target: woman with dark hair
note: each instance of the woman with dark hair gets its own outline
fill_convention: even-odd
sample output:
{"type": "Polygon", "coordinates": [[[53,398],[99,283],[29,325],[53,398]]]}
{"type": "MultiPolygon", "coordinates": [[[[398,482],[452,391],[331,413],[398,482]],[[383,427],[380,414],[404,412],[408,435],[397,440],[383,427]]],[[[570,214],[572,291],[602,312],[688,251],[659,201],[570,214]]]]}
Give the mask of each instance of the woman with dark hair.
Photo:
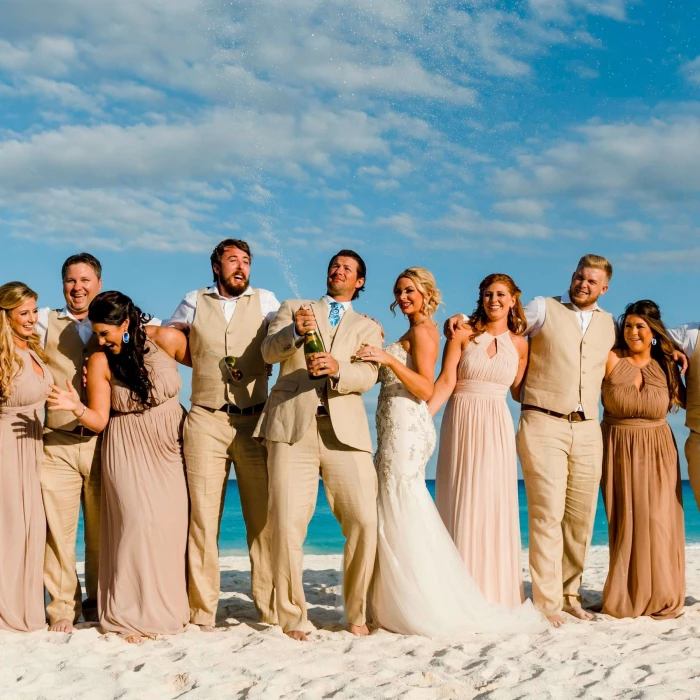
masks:
{"type": "Polygon", "coordinates": [[[667,412],[677,412],[685,403],[685,391],[673,356],[677,347],[670,338],[657,305],[653,301],[644,300],[629,304],[619,320],[617,346],[610,352],[601,394],[605,411],[602,426],[604,449],[602,487],[609,527],[610,563],[608,576],[604,587],[602,612],[619,618],[645,616],[661,619],[678,617],[682,612],[685,594],[684,522],[678,454],[673,434],[666,420],[667,412]]]}
{"type": "Polygon", "coordinates": [[[99,623],[104,632],[117,632],[131,643],[142,643],[145,637],[181,632],[189,622],[189,611],[185,575],[185,558],[188,518],[188,503],[182,451],[182,425],[185,414],[178,397],[181,384],[176,362],[190,365],[187,339],[181,331],[170,327],[145,326],[149,318],[125,295],[112,291],[100,294],[91,302],[88,315],[103,352],[96,352],[89,358],[87,372],[88,406],[84,405],[70,383],[67,392],[54,385],[48,399],[50,409],[72,411],[81,424],[96,433],[106,429],[102,449],[102,515],[98,588],[99,623]]]}
{"type": "Polygon", "coordinates": [[[527,365],[528,345],[522,334],[527,326],[520,298],[521,291],[507,274],[488,275],[480,284],[477,305],[466,327],[458,331],[445,347],[441,372],[428,405],[433,416],[449,398],[442,422],[436,480],[436,501],[439,512],[469,571],[489,601],[513,608],[524,601],[517,482],[517,462],[513,422],[506,403],[508,389],[518,396],[527,365]]]}

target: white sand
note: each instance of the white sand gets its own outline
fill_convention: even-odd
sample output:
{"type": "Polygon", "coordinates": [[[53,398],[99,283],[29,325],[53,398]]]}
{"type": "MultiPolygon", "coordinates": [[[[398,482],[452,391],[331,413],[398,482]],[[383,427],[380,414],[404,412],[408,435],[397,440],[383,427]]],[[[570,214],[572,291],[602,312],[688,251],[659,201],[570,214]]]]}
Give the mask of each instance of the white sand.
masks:
{"type": "MultiPolygon", "coordinates": [[[[317,628],[309,643],[293,642],[279,630],[254,623],[254,611],[248,595],[249,567],[245,557],[222,557],[221,632],[206,634],[195,628],[179,636],[151,641],[140,647],[130,646],[115,636],[101,636],[94,628],[77,630],[72,636],[43,631],[30,634],[0,633],[0,698],[92,698],[250,698],[580,698],[700,698],[700,602],[692,596],[700,591],[700,549],[688,549],[688,594],[684,616],[678,620],[658,622],[647,619],[618,621],[601,615],[594,623],[583,623],[568,617],[566,626],[537,636],[518,635],[508,638],[486,635],[469,635],[457,645],[419,637],[405,637],[379,631],[364,639],[354,638],[339,625],[340,614],[335,606],[340,556],[306,556],[305,580],[310,618],[317,628]]],[[[599,602],[607,564],[607,548],[592,551],[584,579],[587,603],[599,602]]]]}

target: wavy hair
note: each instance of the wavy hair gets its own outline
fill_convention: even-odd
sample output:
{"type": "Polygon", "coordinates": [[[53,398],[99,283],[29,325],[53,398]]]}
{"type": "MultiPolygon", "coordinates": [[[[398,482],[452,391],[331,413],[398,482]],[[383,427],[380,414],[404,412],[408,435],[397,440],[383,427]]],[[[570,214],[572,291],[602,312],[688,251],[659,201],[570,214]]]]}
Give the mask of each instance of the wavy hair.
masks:
{"type": "Polygon", "coordinates": [[[673,358],[673,351],[683,351],[670,337],[661,316],[660,308],[653,300],[640,300],[627,305],[624,313],[618,318],[616,348],[629,352],[629,348],[624,338],[624,325],[629,316],[638,316],[646,322],[658,343],[651,345],[651,355],[660,365],[666,377],[670,398],[668,411],[675,414],[683,406],[681,382],[676,362],[673,358]]]}
{"type": "Polygon", "coordinates": [[[120,354],[106,352],[109,367],[114,377],[123,383],[130,391],[132,400],[146,409],[152,407],[152,399],[151,395],[153,387],[144,359],[149,350],[146,346],[146,335],[144,327],[152,317],[143,313],[129,297],[117,291],[107,291],[95,296],[89,307],[88,316],[92,324],[99,323],[120,327],[128,318],[129,324],[130,343],[122,343],[120,354]]]}
{"type": "Polygon", "coordinates": [[[473,340],[485,332],[485,327],[488,322],[488,317],[486,313],[483,299],[486,289],[493,284],[501,282],[515,299],[514,307],[509,310],[507,322],[508,328],[514,334],[521,335],[526,331],[527,324],[521,300],[521,291],[509,275],[502,273],[492,273],[483,279],[479,285],[479,295],[476,308],[469,317],[469,323],[474,331],[473,340]]]}
{"type": "MultiPolygon", "coordinates": [[[[29,299],[38,300],[38,294],[24,283],[17,281],[11,281],[0,286],[0,400],[6,400],[10,393],[13,381],[23,368],[23,363],[17,354],[12,332],[10,326],[10,312],[23,304],[29,299]]],[[[28,347],[38,355],[42,360],[47,360],[42,348],[39,336],[35,332],[28,340],[28,347]]]]}
{"type": "MultiPolygon", "coordinates": [[[[436,280],[431,272],[425,268],[418,266],[413,266],[405,270],[398,275],[394,284],[394,293],[396,293],[398,283],[400,279],[405,278],[409,279],[413,282],[417,289],[423,296],[423,304],[420,312],[431,318],[442,303],[441,293],[436,284],[436,280]]],[[[393,314],[395,315],[398,302],[395,300],[389,307],[393,314]]]]}

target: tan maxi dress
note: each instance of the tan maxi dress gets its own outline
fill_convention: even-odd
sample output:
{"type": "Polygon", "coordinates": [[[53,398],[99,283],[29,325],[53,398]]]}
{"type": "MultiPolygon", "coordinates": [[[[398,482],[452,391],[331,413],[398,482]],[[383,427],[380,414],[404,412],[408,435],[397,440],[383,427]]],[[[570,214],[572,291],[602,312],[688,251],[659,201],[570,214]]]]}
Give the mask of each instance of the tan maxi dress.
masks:
{"type": "Polygon", "coordinates": [[[112,378],[112,415],[105,434],[102,451],[102,511],[98,591],[99,622],[102,631],[149,636],[177,633],[184,630],[190,618],[185,577],[188,506],[181,437],[184,412],[178,398],[181,382],[175,361],[149,340],[145,361],[153,385],[151,409],[143,410],[131,400],[129,388],[112,378]]]}
{"type": "Polygon", "coordinates": [[[40,474],[42,454],[43,415],[47,391],[53,380],[49,370],[34,352],[17,349],[18,356],[23,360],[23,369],[14,379],[9,397],[0,404],[0,629],[18,631],[30,631],[45,628],[43,582],[43,565],[46,535],[46,524],[40,485],[40,474]],[[32,366],[32,356],[43,371],[43,377],[36,373],[32,366]]]}
{"type": "Polygon", "coordinates": [[[640,370],[624,358],[619,361],[603,384],[602,398],[605,411],[602,427],[604,450],[602,487],[609,526],[610,566],[603,594],[603,612],[618,618],[648,616],[658,619],[678,617],[682,612],[685,594],[684,523],[678,455],[672,431],[666,420],[669,402],[669,392],[665,375],[660,365],[654,360],[640,370]],[[634,386],[641,370],[643,380],[642,389],[634,386]]]}

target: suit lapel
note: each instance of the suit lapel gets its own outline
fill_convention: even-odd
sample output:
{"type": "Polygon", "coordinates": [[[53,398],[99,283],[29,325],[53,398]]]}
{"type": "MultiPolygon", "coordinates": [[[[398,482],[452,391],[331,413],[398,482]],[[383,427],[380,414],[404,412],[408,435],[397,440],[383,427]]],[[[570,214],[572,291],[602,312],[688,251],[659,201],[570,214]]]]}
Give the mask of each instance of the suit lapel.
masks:
{"type": "MultiPolygon", "coordinates": [[[[332,346],[336,343],[341,336],[341,334],[347,334],[359,317],[360,316],[349,307],[344,313],[337,327],[335,335],[332,340],[332,346]]],[[[342,340],[338,342],[342,342],[342,340]]]]}
{"type": "Polygon", "coordinates": [[[310,305],[316,319],[317,326],[327,352],[330,352],[332,345],[332,338],[329,320],[328,321],[329,308],[323,299],[319,299],[318,301],[312,301],[310,305]]]}

